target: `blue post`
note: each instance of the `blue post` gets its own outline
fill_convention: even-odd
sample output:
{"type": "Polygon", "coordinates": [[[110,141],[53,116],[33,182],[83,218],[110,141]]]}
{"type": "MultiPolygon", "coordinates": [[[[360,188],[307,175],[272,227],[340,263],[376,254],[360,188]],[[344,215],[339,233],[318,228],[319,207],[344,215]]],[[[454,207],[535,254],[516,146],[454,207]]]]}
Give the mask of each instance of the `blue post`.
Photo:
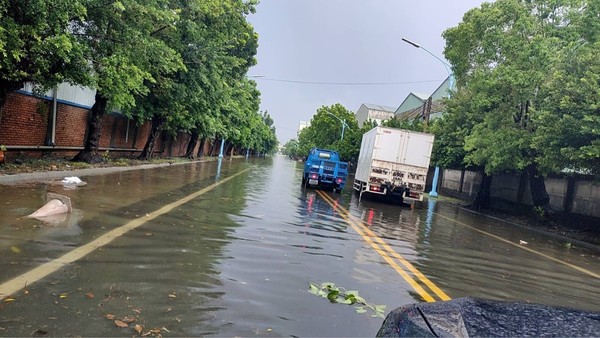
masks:
{"type": "Polygon", "coordinates": [[[247,148],[246,155],[246,159],[248,159],[249,155],[249,148],[247,148]]]}
{"type": "Polygon", "coordinates": [[[224,145],[225,139],[222,139],[221,145],[220,148],[220,153],[218,157],[221,158],[223,158],[224,145]]]}
{"type": "Polygon", "coordinates": [[[439,168],[437,165],[435,168],[434,175],[432,183],[432,189],[429,194],[430,197],[436,197],[438,196],[437,189],[437,184],[439,176],[439,168]]]}

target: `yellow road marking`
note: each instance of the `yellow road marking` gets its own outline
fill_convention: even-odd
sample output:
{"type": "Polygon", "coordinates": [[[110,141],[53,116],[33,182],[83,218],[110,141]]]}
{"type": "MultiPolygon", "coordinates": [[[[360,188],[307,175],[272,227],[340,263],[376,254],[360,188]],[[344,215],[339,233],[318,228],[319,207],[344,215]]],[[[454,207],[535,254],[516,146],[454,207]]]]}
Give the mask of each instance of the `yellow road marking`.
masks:
{"type": "Polygon", "coordinates": [[[487,232],[461,222],[442,215],[438,213],[434,213],[438,216],[460,225],[468,228],[480,233],[498,240],[511,245],[553,261],[564,265],[583,273],[596,278],[600,279],[600,275],[584,268],[575,265],[550,256],[538,251],[519,244],[517,244],[501,237],[487,232]]]}
{"type": "Polygon", "coordinates": [[[205,188],[167,205],[144,216],[133,220],[100,236],[96,239],[67,253],[62,256],[41,265],[0,285],[0,301],[1,301],[23,288],[28,284],[30,285],[55,272],[66,265],[74,262],[89,254],[97,249],[106,245],[115,239],[140,226],[210,191],[216,187],[224,183],[249,170],[249,168],[223,179],[205,188]]]}
{"type": "Polygon", "coordinates": [[[364,224],[349,213],[349,211],[340,206],[335,204],[333,199],[321,191],[316,191],[330,206],[338,211],[340,216],[383,258],[386,262],[392,266],[413,289],[427,302],[435,302],[435,299],[424,289],[401,267],[387,254],[389,253],[397,259],[409,270],[435,293],[441,300],[450,300],[450,297],[448,296],[421,273],[410,263],[403,258],[397,253],[378,236],[369,229],[364,224]],[[373,242],[372,238],[381,244],[373,242]]]}

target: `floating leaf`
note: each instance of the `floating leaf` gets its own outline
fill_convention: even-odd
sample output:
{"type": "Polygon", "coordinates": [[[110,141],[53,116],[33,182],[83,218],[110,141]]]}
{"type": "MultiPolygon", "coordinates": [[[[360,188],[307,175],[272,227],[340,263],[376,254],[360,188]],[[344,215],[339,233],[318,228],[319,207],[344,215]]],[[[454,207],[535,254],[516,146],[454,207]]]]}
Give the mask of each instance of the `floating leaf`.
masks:
{"type": "Polygon", "coordinates": [[[59,295],[60,300],[61,299],[66,298],[68,297],[68,293],[63,293],[59,295]]]}
{"type": "Polygon", "coordinates": [[[13,302],[16,300],[13,298],[7,298],[3,301],[9,303],[9,302],[13,302]]]}
{"type": "Polygon", "coordinates": [[[86,294],[87,298],[93,299],[95,296],[93,293],[89,292],[86,294]]]}
{"type": "Polygon", "coordinates": [[[13,253],[17,253],[17,254],[21,252],[21,249],[20,248],[16,246],[12,246],[11,249],[11,250],[13,253]]]}
{"type": "Polygon", "coordinates": [[[386,306],[387,305],[375,305],[375,310],[378,312],[385,312],[386,306]]]}
{"type": "Polygon", "coordinates": [[[175,293],[171,293],[173,294],[169,294],[168,297],[174,299],[172,298],[176,298],[177,297],[175,293]]]}
{"type": "Polygon", "coordinates": [[[328,293],[327,298],[332,302],[336,302],[337,300],[337,298],[340,292],[337,290],[333,290],[328,293]]]}
{"type": "Polygon", "coordinates": [[[345,300],[337,300],[338,303],[340,303],[344,304],[349,305],[353,304],[352,300],[348,299],[343,299],[345,300]]]}
{"type": "Polygon", "coordinates": [[[110,320],[114,320],[116,316],[112,314],[106,314],[105,317],[106,318],[110,320]]]}
{"type": "Polygon", "coordinates": [[[115,320],[114,322],[117,327],[122,328],[127,328],[128,326],[128,324],[120,320],[115,320]]]}
{"type": "Polygon", "coordinates": [[[333,290],[337,290],[335,284],[328,282],[324,283],[322,283],[321,286],[322,289],[333,290]]]}
{"type": "Polygon", "coordinates": [[[133,317],[131,317],[127,316],[123,318],[122,321],[126,323],[132,323],[136,321],[137,320],[133,317]]]}
{"type": "Polygon", "coordinates": [[[137,324],[136,324],[134,328],[137,333],[140,334],[142,333],[143,329],[143,327],[141,325],[137,324]]]}
{"type": "Polygon", "coordinates": [[[352,290],[348,291],[342,287],[336,287],[335,284],[329,282],[320,284],[320,289],[317,284],[310,282],[310,292],[328,299],[334,303],[339,303],[348,305],[357,304],[361,304],[365,306],[355,306],[356,312],[359,313],[365,313],[369,311],[369,308],[372,311],[371,316],[385,318],[384,316],[386,305],[374,305],[368,304],[364,298],[358,295],[358,291],[352,290]]]}

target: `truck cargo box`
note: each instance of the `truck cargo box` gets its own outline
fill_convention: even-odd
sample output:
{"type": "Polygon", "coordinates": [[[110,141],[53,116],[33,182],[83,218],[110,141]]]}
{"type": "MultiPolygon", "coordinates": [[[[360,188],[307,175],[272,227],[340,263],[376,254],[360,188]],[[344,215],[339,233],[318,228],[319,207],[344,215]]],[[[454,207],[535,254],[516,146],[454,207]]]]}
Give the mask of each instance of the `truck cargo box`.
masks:
{"type": "Polygon", "coordinates": [[[353,188],[362,196],[363,193],[382,195],[408,202],[422,200],[435,135],[388,127],[376,127],[363,135],[353,188]]]}

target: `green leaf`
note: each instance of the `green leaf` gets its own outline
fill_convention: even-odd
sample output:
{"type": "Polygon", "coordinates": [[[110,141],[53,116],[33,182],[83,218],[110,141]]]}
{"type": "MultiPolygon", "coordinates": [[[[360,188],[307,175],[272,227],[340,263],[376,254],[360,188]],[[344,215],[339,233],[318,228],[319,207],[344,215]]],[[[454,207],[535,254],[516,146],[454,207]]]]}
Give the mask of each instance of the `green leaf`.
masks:
{"type": "Polygon", "coordinates": [[[360,313],[365,313],[368,311],[363,307],[355,307],[357,313],[362,314],[360,313]]]}
{"type": "Polygon", "coordinates": [[[332,290],[327,294],[327,298],[331,301],[333,302],[337,302],[338,294],[339,296],[339,291],[337,290],[332,290]]]}
{"type": "Polygon", "coordinates": [[[387,305],[375,305],[375,310],[378,312],[385,312],[386,306],[387,305]]]}

